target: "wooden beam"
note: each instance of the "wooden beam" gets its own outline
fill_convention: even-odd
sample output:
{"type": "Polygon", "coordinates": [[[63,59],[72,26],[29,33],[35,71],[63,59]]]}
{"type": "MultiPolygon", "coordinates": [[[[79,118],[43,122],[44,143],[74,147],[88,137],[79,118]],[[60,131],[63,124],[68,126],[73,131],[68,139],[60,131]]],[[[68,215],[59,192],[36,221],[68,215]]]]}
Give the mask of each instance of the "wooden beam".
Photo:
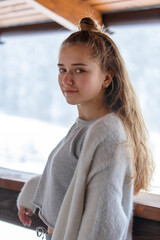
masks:
{"type": "Polygon", "coordinates": [[[62,26],[55,22],[46,22],[44,23],[28,24],[16,26],[4,27],[0,28],[0,34],[5,33],[14,35],[13,34],[17,35],[16,34],[18,33],[19,34],[28,34],[40,32],[53,31],[51,32],[58,30],[68,30],[62,27],[62,26]]]}
{"type": "Polygon", "coordinates": [[[75,30],[77,29],[77,25],[81,18],[88,16],[90,16],[97,20],[100,23],[102,23],[102,16],[100,12],[93,7],[92,8],[89,4],[82,0],[73,0],[75,1],[67,0],[26,0],[33,6],[40,12],[41,12],[53,20],[66,28],[70,30],[75,30]]]}
{"type": "Polygon", "coordinates": [[[107,1],[103,0],[105,1],[100,1],[100,3],[92,2],[91,4],[91,0],[89,3],[98,10],[104,13],[105,12],[109,12],[122,11],[129,10],[137,8],[138,9],[148,8],[152,8],[156,7],[160,5],[160,0],[130,0],[114,1],[116,0],[107,1]]]}
{"type": "Polygon", "coordinates": [[[155,23],[160,22],[160,8],[154,8],[156,9],[151,9],[132,11],[126,11],[111,13],[105,13],[103,16],[103,22],[105,26],[122,25],[140,24],[151,23],[155,23]]]}

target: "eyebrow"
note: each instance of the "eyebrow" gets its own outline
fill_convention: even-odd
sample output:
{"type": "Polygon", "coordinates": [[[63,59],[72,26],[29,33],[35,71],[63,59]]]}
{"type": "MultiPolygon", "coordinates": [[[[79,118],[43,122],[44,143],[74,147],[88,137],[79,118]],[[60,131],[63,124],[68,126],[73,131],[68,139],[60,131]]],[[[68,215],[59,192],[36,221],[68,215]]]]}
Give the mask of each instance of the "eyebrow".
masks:
{"type": "MultiPolygon", "coordinates": [[[[74,63],[70,65],[74,66],[89,66],[87,64],[79,63],[74,63]]],[[[64,66],[64,64],[58,63],[57,66],[64,66]]]]}

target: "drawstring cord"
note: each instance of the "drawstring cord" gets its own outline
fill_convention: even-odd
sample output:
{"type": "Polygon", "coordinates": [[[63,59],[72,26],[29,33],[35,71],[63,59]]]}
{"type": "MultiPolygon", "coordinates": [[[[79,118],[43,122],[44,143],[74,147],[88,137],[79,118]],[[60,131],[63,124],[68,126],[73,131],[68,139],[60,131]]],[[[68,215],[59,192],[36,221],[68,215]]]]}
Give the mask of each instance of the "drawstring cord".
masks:
{"type": "Polygon", "coordinates": [[[36,230],[37,236],[39,237],[43,236],[42,237],[43,240],[47,231],[44,227],[37,227],[36,230]]]}

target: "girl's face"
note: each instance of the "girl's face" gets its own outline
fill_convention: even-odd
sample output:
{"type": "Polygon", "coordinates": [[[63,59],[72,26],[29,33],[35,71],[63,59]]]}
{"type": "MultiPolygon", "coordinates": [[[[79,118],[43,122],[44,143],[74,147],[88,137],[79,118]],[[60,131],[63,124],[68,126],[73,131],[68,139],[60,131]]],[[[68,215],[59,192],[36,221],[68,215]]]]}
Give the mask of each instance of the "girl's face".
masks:
{"type": "Polygon", "coordinates": [[[72,46],[64,46],[60,49],[58,68],[59,66],[59,84],[63,94],[65,96],[66,100],[69,104],[85,106],[93,107],[95,105],[99,106],[104,105],[104,96],[106,85],[106,73],[102,72],[98,64],[91,54],[89,49],[84,46],[74,45],[72,46]]]}

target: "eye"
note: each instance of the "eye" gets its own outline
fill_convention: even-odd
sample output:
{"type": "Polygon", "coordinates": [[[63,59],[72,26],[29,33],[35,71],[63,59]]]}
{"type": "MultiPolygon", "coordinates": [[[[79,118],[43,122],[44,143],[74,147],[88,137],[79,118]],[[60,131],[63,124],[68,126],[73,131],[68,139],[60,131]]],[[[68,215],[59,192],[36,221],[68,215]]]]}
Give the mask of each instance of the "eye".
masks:
{"type": "Polygon", "coordinates": [[[59,71],[59,73],[63,73],[67,71],[63,68],[60,68],[59,71]]]}
{"type": "Polygon", "coordinates": [[[76,72],[79,73],[86,72],[82,69],[76,69],[76,72]]]}

